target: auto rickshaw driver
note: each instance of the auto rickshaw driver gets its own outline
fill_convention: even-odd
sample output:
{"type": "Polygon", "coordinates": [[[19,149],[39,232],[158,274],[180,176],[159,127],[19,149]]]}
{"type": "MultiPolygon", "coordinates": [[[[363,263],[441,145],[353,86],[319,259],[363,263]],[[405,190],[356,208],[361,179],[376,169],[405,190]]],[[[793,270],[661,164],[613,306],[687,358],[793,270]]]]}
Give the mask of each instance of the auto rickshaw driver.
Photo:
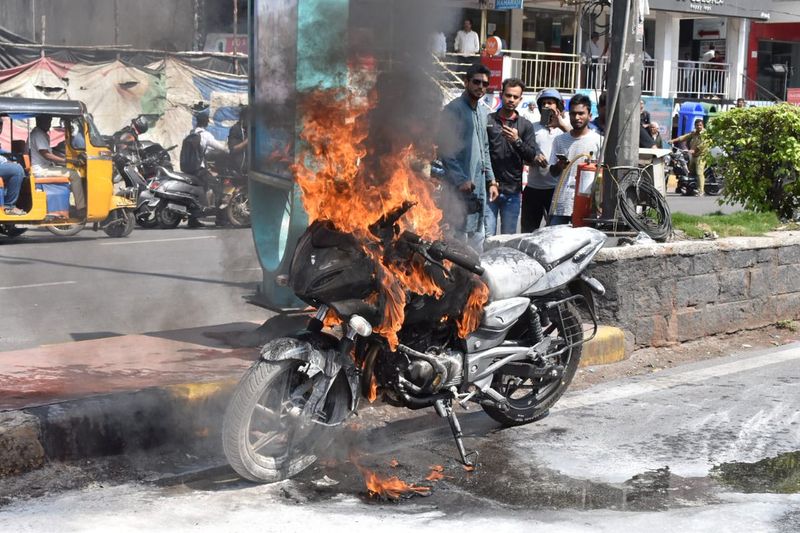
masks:
{"type": "Polygon", "coordinates": [[[79,173],[65,166],[67,162],[66,157],[62,157],[53,153],[51,148],[49,132],[52,121],[51,115],[35,115],[36,127],[32,130],[29,138],[31,161],[31,169],[33,174],[38,177],[63,176],[68,176],[72,193],[75,201],[75,210],[70,216],[81,219],[86,216],[86,201],[81,177],[79,173]]]}

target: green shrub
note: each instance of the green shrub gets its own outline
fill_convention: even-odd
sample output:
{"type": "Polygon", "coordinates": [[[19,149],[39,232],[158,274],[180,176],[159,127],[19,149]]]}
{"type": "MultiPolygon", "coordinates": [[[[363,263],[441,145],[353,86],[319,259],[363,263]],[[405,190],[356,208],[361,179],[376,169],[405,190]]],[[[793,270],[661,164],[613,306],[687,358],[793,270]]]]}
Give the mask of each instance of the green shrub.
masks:
{"type": "Polygon", "coordinates": [[[773,106],[753,108],[735,108],[719,115],[710,122],[705,134],[709,146],[721,148],[722,154],[714,155],[708,154],[706,158],[707,164],[717,165],[718,171],[725,179],[723,201],[730,204],[741,203],[746,209],[761,212],[772,211],[784,219],[796,218],[800,207],[800,124],[800,108],[785,103],[773,106]]]}

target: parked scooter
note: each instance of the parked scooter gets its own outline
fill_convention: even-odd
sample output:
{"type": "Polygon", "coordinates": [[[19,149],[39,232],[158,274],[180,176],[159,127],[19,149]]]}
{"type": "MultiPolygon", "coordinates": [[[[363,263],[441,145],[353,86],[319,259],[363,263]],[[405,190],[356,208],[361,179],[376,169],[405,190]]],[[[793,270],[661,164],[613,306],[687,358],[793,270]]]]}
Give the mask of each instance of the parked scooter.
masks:
{"type": "MultiPolygon", "coordinates": [[[[673,147],[670,161],[672,172],[677,178],[676,193],[686,196],[695,196],[698,192],[698,180],[696,175],[690,173],[688,168],[689,154],[688,150],[680,150],[673,147]]],[[[705,176],[704,191],[705,195],[712,196],[719,195],[724,187],[724,178],[716,172],[716,167],[712,166],[707,166],[704,172],[705,176]]]]}
{"type": "Polygon", "coordinates": [[[176,228],[182,220],[190,218],[201,218],[207,216],[216,216],[216,225],[230,224],[235,227],[243,227],[250,224],[249,198],[246,177],[233,171],[225,170],[214,177],[218,184],[219,195],[207,189],[201,179],[189,174],[172,171],[162,167],[157,178],[159,185],[153,192],[154,198],[149,201],[147,208],[155,212],[155,216],[162,228],[176,228]]]}

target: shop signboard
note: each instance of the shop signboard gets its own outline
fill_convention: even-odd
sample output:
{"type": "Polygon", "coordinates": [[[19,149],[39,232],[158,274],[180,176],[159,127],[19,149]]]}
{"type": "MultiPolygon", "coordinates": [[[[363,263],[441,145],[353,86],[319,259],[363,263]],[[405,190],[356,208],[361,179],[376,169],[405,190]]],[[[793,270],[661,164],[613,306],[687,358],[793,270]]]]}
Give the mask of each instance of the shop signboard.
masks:
{"type": "Polygon", "coordinates": [[[800,106],[800,88],[787,88],[787,102],[791,104],[800,106]]]}
{"type": "Polygon", "coordinates": [[[495,9],[500,10],[522,9],[523,5],[523,0],[495,0],[495,9]]]}
{"type": "Polygon", "coordinates": [[[763,0],[757,1],[749,0],[649,0],[650,9],[655,10],[671,11],[701,15],[746,18],[762,20],[769,20],[772,4],[772,0],[763,0]]]}

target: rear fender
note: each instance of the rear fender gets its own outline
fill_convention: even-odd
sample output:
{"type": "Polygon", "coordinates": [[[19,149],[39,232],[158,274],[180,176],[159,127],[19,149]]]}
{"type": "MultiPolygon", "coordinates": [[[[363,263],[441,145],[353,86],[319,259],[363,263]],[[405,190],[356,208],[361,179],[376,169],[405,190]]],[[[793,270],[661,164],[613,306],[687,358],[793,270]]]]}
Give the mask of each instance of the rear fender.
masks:
{"type": "MultiPolygon", "coordinates": [[[[282,337],[271,341],[264,345],[261,351],[260,358],[265,361],[275,362],[289,360],[298,360],[306,362],[326,376],[328,389],[338,375],[342,372],[347,382],[350,395],[350,411],[355,410],[360,388],[358,372],[351,358],[341,353],[339,349],[339,339],[323,333],[304,331],[296,333],[293,337],[282,337]]],[[[312,399],[307,403],[311,404],[315,396],[317,401],[324,403],[324,394],[319,395],[315,389],[312,393],[312,399]]],[[[317,405],[310,405],[309,409],[315,409],[317,405]]]]}

